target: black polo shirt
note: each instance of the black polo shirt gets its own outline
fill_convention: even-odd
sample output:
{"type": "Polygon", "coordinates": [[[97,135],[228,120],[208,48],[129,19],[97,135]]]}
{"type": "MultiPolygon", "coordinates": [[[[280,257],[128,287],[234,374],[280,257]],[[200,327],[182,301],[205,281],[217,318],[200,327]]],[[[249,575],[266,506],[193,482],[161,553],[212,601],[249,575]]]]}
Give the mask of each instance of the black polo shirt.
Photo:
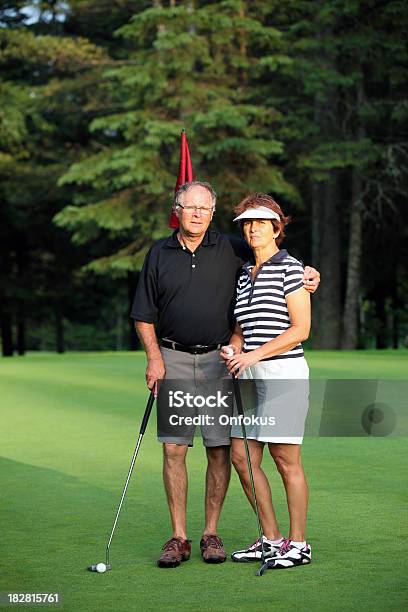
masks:
{"type": "Polygon", "coordinates": [[[234,328],[234,317],[235,287],[240,268],[248,258],[248,248],[242,240],[224,235],[214,230],[207,230],[202,242],[193,254],[188,248],[183,248],[178,239],[176,230],[170,237],[160,240],[152,246],[146,256],[135,295],[131,315],[133,319],[155,324],[157,338],[167,338],[186,345],[208,345],[227,342],[234,328]]]}

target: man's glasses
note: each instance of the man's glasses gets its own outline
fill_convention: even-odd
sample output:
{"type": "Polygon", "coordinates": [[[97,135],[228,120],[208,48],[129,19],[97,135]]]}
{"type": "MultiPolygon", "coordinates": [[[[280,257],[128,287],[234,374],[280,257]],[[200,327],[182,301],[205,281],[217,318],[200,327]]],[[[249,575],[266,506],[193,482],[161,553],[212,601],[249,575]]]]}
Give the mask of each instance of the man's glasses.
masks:
{"type": "Polygon", "coordinates": [[[199,213],[204,216],[208,215],[212,213],[214,209],[212,208],[205,207],[191,206],[184,206],[178,203],[178,207],[182,208],[185,212],[187,214],[199,213]]]}

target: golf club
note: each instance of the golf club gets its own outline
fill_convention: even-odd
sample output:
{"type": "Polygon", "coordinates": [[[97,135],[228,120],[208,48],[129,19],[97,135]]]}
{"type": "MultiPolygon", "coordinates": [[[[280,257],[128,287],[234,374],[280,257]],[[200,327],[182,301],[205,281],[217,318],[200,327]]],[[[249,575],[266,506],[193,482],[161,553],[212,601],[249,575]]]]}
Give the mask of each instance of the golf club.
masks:
{"type": "Polygon", "coordinates": [[[259,535],[262,550],[261,557],[261,568],[255,574],[260,576],[264,574],[260,571],[265,567],[265,557],[263,539],[263,532],[260,519],[255,487],[253,476],[251,461],[248,444],[245,425],[244,422],[244,413],[241,394],[239,386],[239,382],[237,377],[234,375],[232,376],[233,382],[234,394],[236,402],[238,414],[242,417],[241,427],[244,440],[248,469],[250,477],[252,492],[257,519],[258,523],[259,535]]]}
{"type": "Polygon", "coordinates": [[[104,573],[109,570],[111,570],[111,566],[109,562],[109,557],[110,547],[121,509],[127,490],[137,456],[149,419],[155,398],[154,391],[152,390],[149,397],[141,425],[138,440],[133,455],[122,494],[118,507],[106,548],[106,562],[95,564],[88,566],[88,570],[93,572],[104,573]]]}

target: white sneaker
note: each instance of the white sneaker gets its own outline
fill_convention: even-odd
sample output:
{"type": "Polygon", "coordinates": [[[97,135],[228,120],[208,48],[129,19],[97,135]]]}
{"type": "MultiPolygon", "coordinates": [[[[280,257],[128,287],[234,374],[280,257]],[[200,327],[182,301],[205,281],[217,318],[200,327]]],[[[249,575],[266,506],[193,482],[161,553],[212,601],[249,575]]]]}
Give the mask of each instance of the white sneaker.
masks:
{"type": "Polygon", "coordinates": [[[266,569],[283,569],[311,563],[311,546],[306,543],[305,546],[301,549],[292,544],[291,540],[286,540],[282,545],[277,553],[272,558],[267,558],[263,567],[266,569]]]}
{"type": "Polygon", "coordinates": [[[286,541],[285,539],[280,543],[276,545],[271,544],[266,538],[265,536],[262,536],[262,543],[260,537],[250,546],[248,548],[236,551],[231,554],[231,559],[236,562],[241,562],[243,563],[261,561],[262,557],[262,547],[263,549],[265,560],[271,558],[279,551],[282,546],[282,543],[286,541]]]}

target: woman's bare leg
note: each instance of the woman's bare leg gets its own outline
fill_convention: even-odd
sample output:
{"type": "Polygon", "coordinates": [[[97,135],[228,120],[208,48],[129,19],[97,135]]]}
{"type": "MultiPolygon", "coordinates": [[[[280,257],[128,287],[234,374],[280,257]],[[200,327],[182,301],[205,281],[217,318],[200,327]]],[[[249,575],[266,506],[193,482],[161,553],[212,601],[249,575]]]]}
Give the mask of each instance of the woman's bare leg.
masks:
{"type": "MultiPolygon", "coordinates": [[[[264,444],[253,440],[248,440],[248,444],[254,481],[255,489],[263,533],[267,539],[276,540],[280,538],[281,534],[278,526],[272,501],[271,491],[268,480],[261,466],[264,444]]],[[[232,438],[231,443],[231,459],[240,479],[244,491],[253,509],[255,510],[250,477],[248,469],[246,453],[243,439],[236,438],[232,438]]]]}
{"type": "Polygon", "coordinates": [[[293,444],[277,444],[269,443],[269,451],[275,462],[278,470],[281,475],[285,489],[290,519],[290,528],[289,539],[296,541],[305,541],[305,535],[308,499],[308,488],[301,460],[301,446],[293,444]]]}

